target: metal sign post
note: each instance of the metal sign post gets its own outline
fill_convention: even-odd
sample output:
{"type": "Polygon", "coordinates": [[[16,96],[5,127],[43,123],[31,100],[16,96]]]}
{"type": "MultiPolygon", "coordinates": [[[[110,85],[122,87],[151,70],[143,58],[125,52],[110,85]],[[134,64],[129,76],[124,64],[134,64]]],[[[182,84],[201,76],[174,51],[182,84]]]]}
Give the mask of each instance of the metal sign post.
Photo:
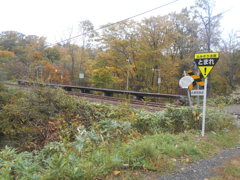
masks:
{"type": "Polygon", "coordinates": [[[84,74],[85,73],[81,72],[79,74],[79,87],[81,84],[81,79],[84,79],[84,74]]]}
{"type": "MultiPolygon", "coordinates": [[[[200,104],[200,98],[201,97],[197,96],[197,104],[198,108],[200,104]]],[[[198,68],[198,70],[197,75],[200,76],[200,72],[198,68]]],[[[197,84],[197,90],[199,90],[200,86],[199,88],[199,84],[197,84]]]]}
{"type": "MultiPolygon", "coordinates": [[[[188,98],[189,102],[189,106],[192,107],[192,104],[191,97],[189,89],[187,89],[188,98]]],[[[186,71],[184,71],[184,75],[186,78],[186,71]]],[[[191,81],[191,83],[192,83],[192,82],[191,81]]]]}
{"type": "Polygon", "coordinates": [[[158,83],[158,93],[160,93],[160,88],[161,80],[160,76],[160,72],[159,70],[158,83]]]}
{"type": "Polygon", "coordinates": [[[203,103],[203,111],[202,126],[202,136],[206,135],[205,134],[205,125],[206,111],[206,106],[207,92],[207,80],[209,79],[205,78],[204,92],[203,103]]]}

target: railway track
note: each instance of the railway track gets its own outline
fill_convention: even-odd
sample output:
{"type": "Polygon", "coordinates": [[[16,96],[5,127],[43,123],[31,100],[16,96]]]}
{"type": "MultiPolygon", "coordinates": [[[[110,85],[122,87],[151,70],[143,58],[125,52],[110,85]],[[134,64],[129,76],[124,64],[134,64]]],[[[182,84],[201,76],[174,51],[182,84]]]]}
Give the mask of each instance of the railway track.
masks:
{"type": "MultiPolygon", "coordinates": [[[[158,110],[166,108],[167,104],[163,103],[156,102],[144,101],[129,99],[120,98],[114,97],[102,96],[100,95],[90,94],[75,92],[67,92],[71,95],[73,95],[84,98],[88,100],[93,102],[106,103],[116,105],[118,105],[122,103],[128,103],[131,107],[140,108],[144,108],[150,110],[158,110]]],[[[176,106],[178,105],[173,105],[176,106]]]]}
{"type": "MultiPolygon", "coordinates": [[[[103,103],[107,104],[120,105],[118,104],[126,103],[130,106],[134,108],[141,108],[153,111],[165,109],[167,105],[168,104],[164,103],[156,102],[146,101],[131,99],[120,98],[109,96],[105,96],[87,93],[83,93],[74,91],[67,91],[68,94],[83,98],[91,102],[103,103]]],[[[20,84],[3,83],[7,86],[12,86],[25,89],[30,87],[31,86],[19,85],[20,84]]],[[[181,106],[176,104],[175,104],[172,106],[181,106]]]]}

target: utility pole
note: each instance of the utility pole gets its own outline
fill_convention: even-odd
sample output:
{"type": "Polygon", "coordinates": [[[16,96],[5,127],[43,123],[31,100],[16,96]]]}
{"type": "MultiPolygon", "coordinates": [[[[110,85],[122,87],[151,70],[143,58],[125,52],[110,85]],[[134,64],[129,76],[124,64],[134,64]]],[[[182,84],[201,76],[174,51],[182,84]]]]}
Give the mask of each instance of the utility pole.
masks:
{"type": "Polygon", "coordinates": [[[36,73],[37,78],[36,78],[38,83],[39,80],[39,69],[41,69],[41,77],[42,79],[43,70],[43,66],[41,65],[39,65],[35,67],[36,73]]]}
{"type": "Polygon", "coordinates": [[[129,57],[126,61],[128,62],[127,75],[126,88],[127,91],[129,88],[129,78],[130,64],[130,60],[129,57]]]}

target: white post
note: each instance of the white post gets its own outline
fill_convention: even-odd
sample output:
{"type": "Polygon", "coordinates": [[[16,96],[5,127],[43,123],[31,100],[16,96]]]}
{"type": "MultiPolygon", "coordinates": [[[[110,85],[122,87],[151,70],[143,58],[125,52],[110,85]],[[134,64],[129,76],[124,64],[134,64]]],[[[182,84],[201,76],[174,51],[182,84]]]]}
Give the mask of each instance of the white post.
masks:
{"type": "Polygon", "coordinates": [[[204,87],[204,91],[203,106],[203,112],[202,127],[202,136],[204,136],[205,132],[205,124],[206,110],[206,106],[207,92],[207,80],[209,79],[205,78],[204,87]]]}
{"type": "MultiPolygon", "coordinates": [[[[201,106],[200,105],[200,96],[197,96],[197,107],[201,106]]],[[[200,72],[198,68],[198,70],[197,75],[200,76],[200,72]]],[[[197,84],[197,90],[199,90],[199,84],[197,84]]]]}
{"type": "MultiPolygon", "coordinates": [[[[189,102],[189,104],[192,108],[192,103],[191,98],[190,91],[191,90],[187,89],[188,98],[189,102]]],[[[184,70],[184,76],[186,76],[186,72],[184,70]]]]}
{"type": "Polygon", "coordinates": [[[158,69],[158,93],[160,93],[160,85],[161,81],[160,76],[160,69],[158,69]]]}

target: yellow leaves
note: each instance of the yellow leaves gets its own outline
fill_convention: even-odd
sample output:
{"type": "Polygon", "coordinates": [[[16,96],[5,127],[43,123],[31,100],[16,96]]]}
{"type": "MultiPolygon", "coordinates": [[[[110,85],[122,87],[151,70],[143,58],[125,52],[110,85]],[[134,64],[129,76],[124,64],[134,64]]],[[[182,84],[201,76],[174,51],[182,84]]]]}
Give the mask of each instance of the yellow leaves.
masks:
{"type": "Polygon", "coordinates": [[[197,112],[197,110],[194,110],[192,113],[195,120],[195,121],[199,121],[200,119],[201,113],[197,112]]]}
{"type": "Polygon", "coordinates": [[[132,133],[131,134],[134,139],[136,139],[142,136],[141,135],[141,134],[136,131],[132,130],[132,133]]]}
{"type": "Polygon", "coordinates": [[[42,53],[40,52],[35,52],[35,54],[34,52],[32,56],[34,60],[42,60],[43,58],[42,53]]]}
{"type": "Polygon", "coordinates": [[[131,118],[134,118],[135,114],[133,111],[131,114],[131,118]]]}
{"type": "Polygon", "coordinates": [[[113,172],[114,176],[117,176],[121,174],[121,171],[116,170],[114,171],[113,172]]]}

